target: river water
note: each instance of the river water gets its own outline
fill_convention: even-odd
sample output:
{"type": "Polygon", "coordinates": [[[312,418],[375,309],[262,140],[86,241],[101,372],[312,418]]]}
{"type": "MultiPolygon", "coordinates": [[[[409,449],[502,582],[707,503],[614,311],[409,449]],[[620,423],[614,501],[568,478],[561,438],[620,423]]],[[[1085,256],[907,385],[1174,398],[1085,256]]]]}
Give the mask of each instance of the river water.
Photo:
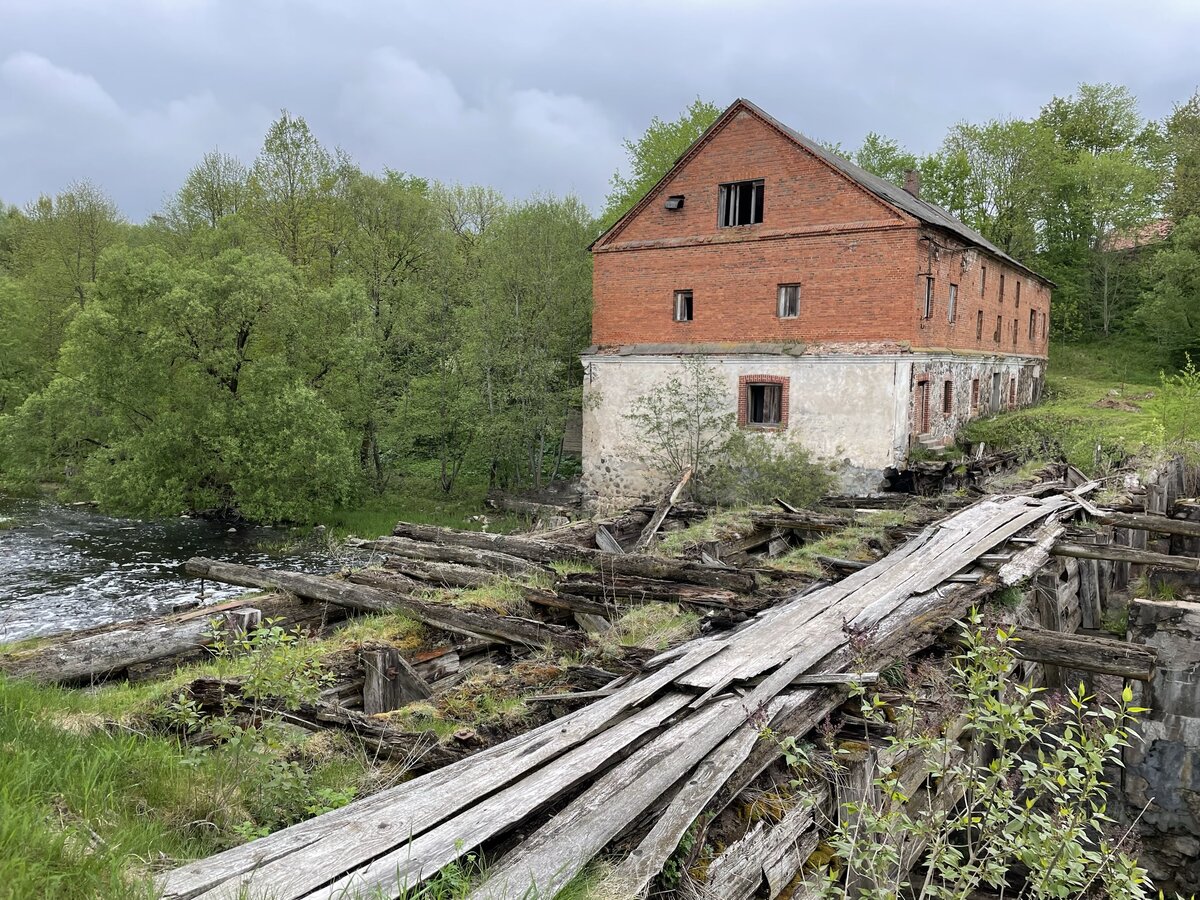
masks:
{"type": "Polygon", "coordinates": [[[211,603],[244,593],[246,589],[204,583],[204,596],[200,594],[200,581],[183,573],[183,563],[191,556],[204,556],[267,567],[319,571],[336,567],[326,542],[313,536],[298,541],[292,532],[260,526],[237,526],[194,518],[141,521],[104,516],[87,506],[65,506],[43,499],[0,497],[0,642],[164,613],[199,602],[211,603]]]}

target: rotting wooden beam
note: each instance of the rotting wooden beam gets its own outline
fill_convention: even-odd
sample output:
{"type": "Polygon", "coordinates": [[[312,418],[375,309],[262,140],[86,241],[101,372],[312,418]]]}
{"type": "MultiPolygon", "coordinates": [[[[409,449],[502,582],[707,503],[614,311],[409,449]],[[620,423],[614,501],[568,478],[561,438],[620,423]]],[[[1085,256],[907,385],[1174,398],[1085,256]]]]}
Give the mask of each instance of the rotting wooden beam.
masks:
{"type": "Polygon", "coordinates": [[[535,647],[551,646],[564,651],[578,650],[584,645],[578,633],[567,629],[523,619],[424,601],[396,590],[390,590],[385,576],[355,576],[360,580],[371,579],[371,584],[355,583],[328,577],[278,570],[269,570],[197,557],[185,563],[185,571],[193,575],[240,586],[281,589],[301,597],[319,600],[357,610],[373,612],[402,612],[431,626],[473,637],[535,647]]]}
{"type": "Polygon", "coordinates": [[[1128,513],[1099,508],[1080,497],[1080,504],[1088,515],[1099,523],[1163,534],[1200,538],[1200,522],[1178,519],[1157,515],[1128,513]]]}
{"type": "MultiPolygon", "coordinates": [[[[560,561],[580,561],[592,564],[604,573],[680,581],[723,588],[745,593],[753,590],[756,583],[753,574],[712,568],[696,563],[642,554],[619,555],[573,545],[547,542],[526,537],[465,531],[411,523],[399,523],[395,529],[395,535],[424,541],[450,543],[495,550],[548,565],[560,561]]],[[[366,544],[374,549],[386,551],[388,542],[383,540],[366,544]]]]}
{"type": "Polygon", "coordinates": [[[1186,572],[1200,572],[1200,558],[1170,555],[1110,545],[1084,545],[1067,542],[1056,542],[1051,549],[1052,555],[1085,560],[1108,560],[1186,572]]]}
{"type": "Polygon", "coordinates": [[[1013,628],[1017,640],[1012,646],[1013,651],[1022,659],[1051,664],[1059,667],[1112,675],[1142,681],[1149,681],[1153,678],[1157,657],[1153,650],[1121,640],[1053,631],[1033,626],[1021,625],[1013,628]]]}
{"type": "Polygon", "coordinates": [[[0,672],[45,683],[70,684],[89,684],[120,675],[140,678],[171,670],[178,663],[203,656],[223,628],[213,625],[214,620],[223,621],[227,615],[251,608],[259,610],[261,619],[270,619],[286,629],[318,629],[347,617],[347,609],[322,603],[313,604],[279,594],[231,601],[178,614],[107,625],[50,636],[17,649],[6,650],[0,645],[0,672]]]}
{"type": "Polygon", "coordinates": [[[678,502],[683,492],[693,475],[693,469],[689,467],[683,471],[677,484],[666,495],[658,505],[634,546],[634,551],[642,551],[649,547],[663,522],[673,506],[678,502]]]}

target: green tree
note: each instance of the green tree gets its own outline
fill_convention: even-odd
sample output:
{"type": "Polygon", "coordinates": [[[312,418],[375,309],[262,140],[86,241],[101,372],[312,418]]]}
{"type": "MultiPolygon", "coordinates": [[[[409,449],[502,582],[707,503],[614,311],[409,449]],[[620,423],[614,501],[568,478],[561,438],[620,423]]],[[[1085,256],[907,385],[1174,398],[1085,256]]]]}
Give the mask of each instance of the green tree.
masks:
{"type": "Polygon", "coordinates": [[[1196,91],[1185,103],[1176,104],[1164,127],[1168,172],[1168,191],[1166,199],[1166,212],[1176,223],[1190,216],[1200,215],[1200,91],[1196,91]]]}
{"type": "Polygon", "coordinates": [[[354,443],[338,411],[344,394],[353,389],[353,337],[363,304],[359,294],[343,283],[322,291],[306,287],[294,268],[278,255],[227,250],[210,259],[185,265],[155,248],[120,251],[108,257],[92,303],[73,321],[53,382],[29,398],[4,426],[7,460],[28,475],[77,472],[78,485],[108,508],[153,514],[172,514],[184,509],[238,513],[259,521],[304,519],[350,497],[355,485],[354,443]]]}
{"type": "Polygon", "coordinates": [[[489,469],[492,480],[505,484],[541,484],[548,459],[559,452],[563,427],[569,408],[581,400],[582,372],[577,356],[589,342],[591,319],[591,259],[586,247],[594,228],[592,217],[576,198],[536,200],[512,208],[493,225],[481,248],[477,298],[466,315],[465,373],[476,381],[485,413],[479,438],[490,454],[489,469]]]}
{"type": "Polygon", "coordinates": [[[1147,284],[1140,313],[1143,324],[1170,354],[1177,364],[1184,365],[1188,355],[1200,360],[1200,217],[1191,217],[1177,224],[1166,247],[1155,254],[1148,267],[1147,284]]]}
{"type": "Polygon", "coordinates": [[[617,171],[610,180],[610,189],[601,218],[600,225],[603,230],[608,229],[643,197],[717,118],[722,110],[709,102],[696,98],[677,119],[665,122],[656,116],[651,121],[645,132],[635,140],[627,139],[622,143],[627,155],[627,172],[617,171]]]}
{"type": "Polygon", "coordinates": [[[906,171],[918,169],[918,161],[915,155],[903,149],[898,142],[872,131],[867,134],[862,144],[853,155],[852,161],[862,168],[901,187],[905,184],[906,171]]]}
{"type": "Polygon", "coordinates": [[[339,233],[335,193],[339,176],[338,161],[317,140],[302,117],[297,117],[284,110],[268,131],[261,150],[250,171],[247,194],[251,219],[270,245],[296,266],[313,269],[313,274],[331,275],[343,239],[339,233]]]}
{"type": "Polygon", "coordinates": [[[165,209],[165,217],[173,229],[186,235],[200,228],[215,229],[225,217],[236,214],[243,209],[247,200],[249,173],[245,165],[234,157],[213,150],[203,156],[200,163],[191,170],[185,182],[165,209]]]}

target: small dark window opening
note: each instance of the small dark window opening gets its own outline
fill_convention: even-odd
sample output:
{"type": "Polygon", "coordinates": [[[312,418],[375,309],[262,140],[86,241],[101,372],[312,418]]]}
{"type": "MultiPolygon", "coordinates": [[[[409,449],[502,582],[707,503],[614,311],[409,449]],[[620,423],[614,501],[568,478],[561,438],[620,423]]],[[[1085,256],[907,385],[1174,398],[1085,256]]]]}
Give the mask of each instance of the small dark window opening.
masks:
{"type": "Polygon", "coordinates": [[[768,426],[773,426],[781,424],[782,394],[782,386],[778,384],[752,384],[747,387],[748,392],[747,403],[747,423],[751,425],[768,426]]]}
{"type": "Polygon", "coordinates": [[[987,266],[981,266],[980,295],[981,297],[985,295],[986,290],[987,272],[987,266]]]}
{"type": "Polygon", "coordinates": [[[934,300],[934,278],[930,276],[926,277],[924,311],[923,318],[928,319],[932,318],[933,314],[934,300]]]}
{"type": "Polygon", "coordinates": [[[799,316],[800,290],[800,284],[782,284],[778,286],[777,314],[779,318],[794,318],[799,316]]]}
{"type": "Polygon", "coordinates": [[[1015,285],[1015,304],[1018,309],[1020,305],[1021,295],[1021,282],[1022,281],[1018,280],[1015,285]]]}
{"type": "Polygon", "coordinates": [[[1029,325],[1028,336],[1031,341],[1035,339],[1037,326],[1037,310],[1030,310],[1029,317],[1029,325]]]}
{"type": "Polygon", "coordinates": [[[1005,276],[1002,271],[999,276],[999,301],[1003,303],[1005,292],[1005,276]]]}
{"type": "Polygon", "coordinates": [[[763,221],[764,182],[760,179],[756,180],[724,184],[719,186],[718,224],[722,227],[728,227],[758,224],[763,221]]]}
{"type": "Polygon", "coordinates": [[[999,343],[1001,338],[1003,319],[1002,315],[998,315],[996,321],[996,326],[993,338],[994,342],[999,343]]]}
{"type": "Polygon", "coordinates": [[[693,321],[693,292],[690,290],[680,290],[675,292],[674,299],[674,310],[673,317],[675,321],[680,322],[693,321]]]}
{"type": "Polygon", "coordinates": [[[982,333],[984,317],[984,312],[980,309],[977,313],[976,328],[976,339],[977,341],[982,339],[982,333]]]}
{"type": "Polygon", "coordinates": [[[685,199],[684,195],[674,195],[669,197],[665,203],[665,208],[668,210],[678,210],[683,208],[685,199]]]}
{"type": "Polygon", "coordinates": [[[948,417],[951,414],[953,406],[953,385],[951,380],[948,379],[944,381],[943,398],[943,414],[948,417]]]}
{"type": "Polygon", "coordinates": [[[1009,404],[1010,408],[1014,408],[1016,405],[1016,381],[1015,377],[1010,379],[1009,384],[1009,404]]]}
{"type": "Polygon", "coordinates": [[[977,410],[979,405],[980,385],[979,378],[972,379],[971,396],[971,405],[972,411],[977,410]]]}
{"type": "Polygon", "coordinates": [[[1012,335],[1012,342],[1014,347],[1018,346],[1017,345],[1018,333],[1018,326],[1019,324],[1018,319],[1014,318],[1013,320],[1012,335]]]}
{"type": "Polygon", "coordinates": [[[950,283],[949,288],[948,309],[947,313],[948,317],[948,321],[952,324],[956,322],[957,308],[957,294],[958,286],[950,283]]]}

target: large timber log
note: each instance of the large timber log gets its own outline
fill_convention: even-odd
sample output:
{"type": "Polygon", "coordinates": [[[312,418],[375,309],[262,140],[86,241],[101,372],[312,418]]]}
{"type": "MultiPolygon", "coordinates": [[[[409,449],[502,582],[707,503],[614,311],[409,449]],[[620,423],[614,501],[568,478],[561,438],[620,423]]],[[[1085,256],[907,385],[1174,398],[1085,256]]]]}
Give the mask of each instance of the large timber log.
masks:
{"type": "Polygon", "coordinates": [[[261,620],[271,620],[284,628],[318,629],[346,618],[347,612],[344,607],[303,601],[281,595],[268,595],[204,607],[181,614],[103,626],[53,636],[8,650],[0,649],[0,672],[45,683],[70,684],[93,683],[120,676],[141,679],[172,670],[177,664],[204,656],[222,626],[214,627],[214,619],[223,623],[225,615],[253,607],[261,612],[261,620]]]}
{"type": "Polygon", "coordinates": [[[387,540],[387,553],[402,558],[450,563],[517,577],[546,573],[547,568],[510,554],[456,544],[427,542],[396,537],[387,540]]]}
{"type": "Polygon", "coordinates": [[[267,570],[197,557],[186,562],[185,570],[190,574],[229,584],[284,590],[297,596],[320,600],[360,611],[379,612],[401,612],[437,628],[481,639],[537,647],[550,646],[563,651],[578,650],[584,641],[577,633],[567,629],[519,618],[424,601],[398,590],[382,576],[372,586],[323,576],[275,570],[267,570]]]}
{"type": "MultiPolygon", "coordinates": [[[[707,567],[696,563],[642,554],[613,554],[594,549],[524,537],[457,530],[409,523],[399,523],[394,530],[396,536],[416,540],[492,550],[547,565],[561,561],[579,561],[591,563],[604,573],[687,582],[749,593],[756,586],[753,574],[707,567]]],[[[366,543],[370,548],[388,552],[388,539],[366,543]]]]}
{"type": "Polygon", "coordinates": [[[1084,509],[1094,520],[1102,524],[1135,529],[1164,534],[1178,535],[1188,537],[1200,537],[1200,522],[1178,519],[1160,515],[1126,513],[1096,507],[1085,501],[1080,501],[1084,509]]]}
{"type": "Polygon", "coordinates": [[[1089,560],[1108,560],[1149,566],[1157,568],[1189,572],[1200,572],[1200,559],[1195,557],[1177,556],[1121,547],[1114,545],[1084,545],[1058,541],[1051,549],[1051,555],[1089,560]]]}
{"type": "Polygon", "coordinates": [[[1015,628],[1016,643],[1013,648],[1015,653],[1022,658],[1066,668],[1112,675],[1146,682],[1153,678],[1157,654],[1151,649],[1119,640],[1056,631],[1025,625],[1015,628]]]}

